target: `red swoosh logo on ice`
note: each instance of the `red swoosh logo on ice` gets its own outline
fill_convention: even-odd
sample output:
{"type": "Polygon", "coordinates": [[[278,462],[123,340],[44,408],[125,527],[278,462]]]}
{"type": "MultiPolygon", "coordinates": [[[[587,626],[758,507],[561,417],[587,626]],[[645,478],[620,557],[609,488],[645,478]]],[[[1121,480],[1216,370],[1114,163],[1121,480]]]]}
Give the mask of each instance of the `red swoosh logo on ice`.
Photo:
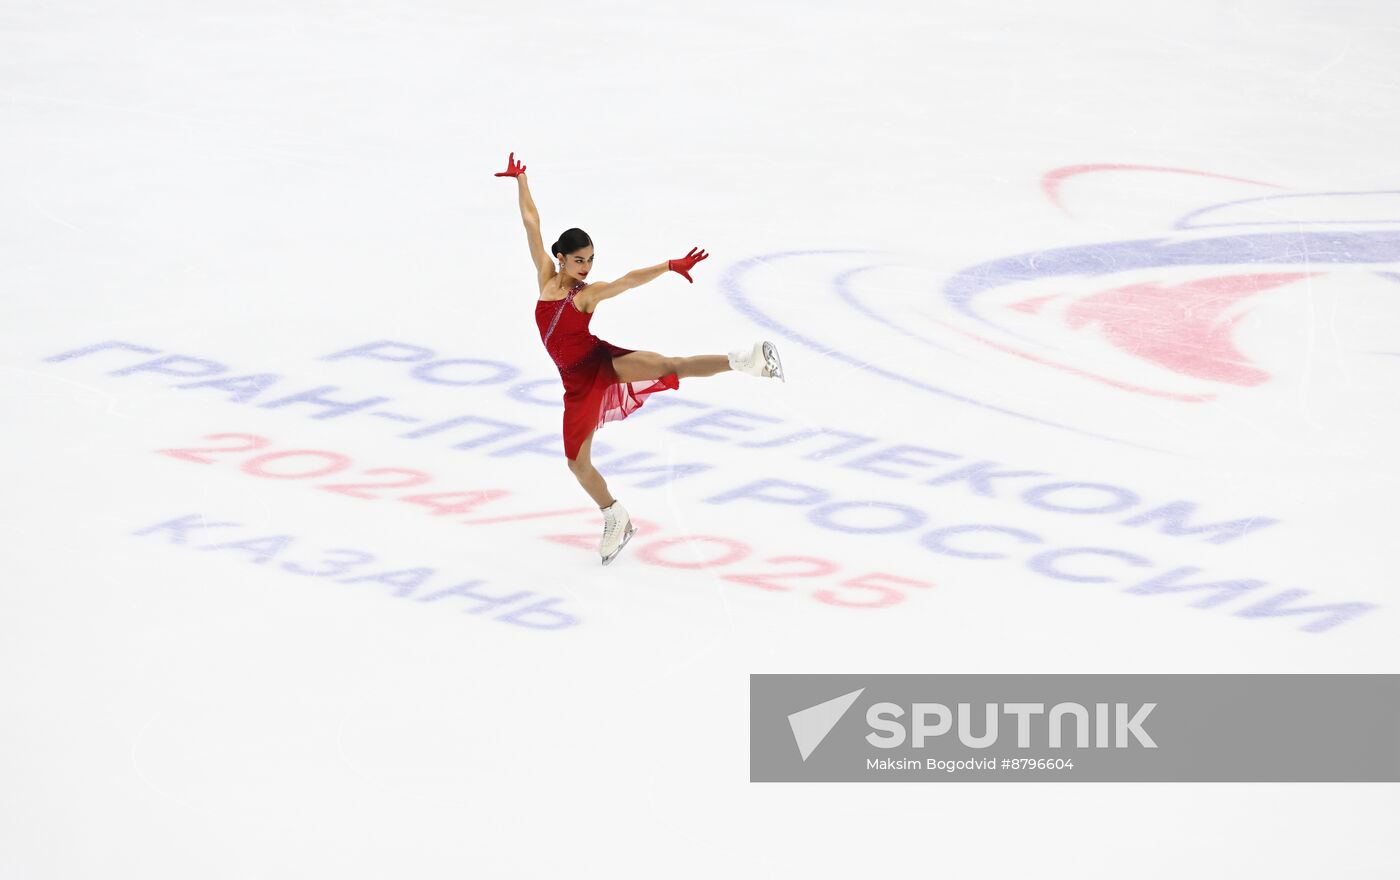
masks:
{"type": "Polygon", "coordinates": [[[1226,311],[1248,297],[1311,276],[1317,273],[1271,273],[1204,278],[1174,285],[1149,282],[1100,292],[1072,305],[1067,314],[1067,322],[1072,329],[1097,322],[1108,340],[1120,350],[1184,375],[1243,386],[1257,385],[1269,380],[1269,374],[1251,363],[1237,348],[1231,335],[1235,324],[1246,315],[1227,315],[1226,311]]]}
{"type": "MultiPolygon", "coordinates": [[[[1126,353],[1183,375],[1244,386],[1259,385],[1271,377],[1238,350],[1232,337],[1233,328],[1246,314],[1229,315],[1225,312],[1248,297],[1320,273],[1268,273],[1199,279],[1175,285],[1144,283],[1098,292],[1069,307],[1065,319],[1072,329],[1099,323],[1107,341],[1126,353]]],[[[1215,398],[1213,394],[1195,395],[1157,390],[1103,376],[1005,345],[939,320],[941,325],[1003,352],[1126,391],[1187,402],[1199,402],[1215,398]]],[[[1007,304],[1009,308],[1035,315],[1057,295],[1049,295],[1007,304]]]]}

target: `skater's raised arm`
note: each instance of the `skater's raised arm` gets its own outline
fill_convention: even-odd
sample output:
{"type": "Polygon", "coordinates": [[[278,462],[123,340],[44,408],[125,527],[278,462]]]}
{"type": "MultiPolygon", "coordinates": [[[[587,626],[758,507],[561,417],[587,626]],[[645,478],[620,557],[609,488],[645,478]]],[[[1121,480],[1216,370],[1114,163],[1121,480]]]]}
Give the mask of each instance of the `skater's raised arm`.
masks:
{"type": "Polygon", "coordinates": [[[617,280],[609,282],[600,282],[590,285],[586,290],[589,297],[595,302],[615,296],[623,292],[654,280],[669,271],[676,271],[693,284],[689,271],[699,261],[707,258],[708,254],[697,248],[693,248],[685,257],[657,265],[631,271],[617,280]]]}
{"type": "Polygon", "coordinates": [[[527,235],[531,256],[537,271],[538,280],[542,283],[555,274],[553,261],[542,242],[540,220],[528,187],[526,177],[523,173],[518,176],[520,208],[527,235]]]}
{"type": "Polygon", "coordinates": [[[538,281],[542,284],[554,274],[553,261],[543,245],[540,228],[540,218],[529,189],[524,165],[516,162],[512,151],[508,163],[506,172],[499,172],[495,176],[512,176],[518,181],[519,205],[526,232],[531,255],[537,271],[538,281]]]}

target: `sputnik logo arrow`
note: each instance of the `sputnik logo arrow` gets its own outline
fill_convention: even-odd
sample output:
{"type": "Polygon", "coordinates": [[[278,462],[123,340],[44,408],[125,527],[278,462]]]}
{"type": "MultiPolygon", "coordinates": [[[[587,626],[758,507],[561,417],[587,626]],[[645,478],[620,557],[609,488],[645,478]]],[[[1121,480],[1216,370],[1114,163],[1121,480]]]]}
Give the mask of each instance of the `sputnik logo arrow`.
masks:
{"type": "Polygon", "coordinates": [[[814,751],[839,721],[862,692],[863,688],[789,715],[787,717],[803,761],[814,751]]]}

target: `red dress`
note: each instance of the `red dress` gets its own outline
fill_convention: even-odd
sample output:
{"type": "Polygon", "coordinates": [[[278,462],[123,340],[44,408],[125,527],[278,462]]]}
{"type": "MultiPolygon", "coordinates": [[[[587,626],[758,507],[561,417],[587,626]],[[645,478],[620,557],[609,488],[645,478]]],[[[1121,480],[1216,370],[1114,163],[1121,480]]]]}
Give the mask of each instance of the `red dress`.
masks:
{"type": "Polygon", "coordinates": [[[592,314],[581,311],[574,302],[574,294],[585,285],[581,282],[568,291],[564,300],[537,300],[536,321],[545,347],[558,368],[564,385],[563,441],[566,457],[575,461],[582,445],[593,431],[602,427],[606,422],[623,419],[642,406],[646,397],[656,391],[679,388],[679,378],[674,372],[660,378],[620,384],[611,359],[635,351],[609,344],[590,333],[589,326],[592,314]]]}

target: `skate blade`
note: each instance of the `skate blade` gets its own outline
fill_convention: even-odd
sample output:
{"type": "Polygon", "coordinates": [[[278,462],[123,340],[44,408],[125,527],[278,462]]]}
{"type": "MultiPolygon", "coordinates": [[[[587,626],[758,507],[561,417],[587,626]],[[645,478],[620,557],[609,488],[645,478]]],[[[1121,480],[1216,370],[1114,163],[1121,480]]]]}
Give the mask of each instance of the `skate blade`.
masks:
{"type": "Polygon", "coordinates": [[[770,343],[764,341],[763,346],[763,352],[771,373],[785,383],[785,375],[782,368],[781,361],[774,346],[770,343]]]}
{"type": "Polygon", "coordinates": [[[630,540],[636,530],[633,524],[629,521],[628,526],[625,528],[623,536],[618,546],[611,555],[602,558],[601,564],[606,565],[613,561],[630,540]]]}

